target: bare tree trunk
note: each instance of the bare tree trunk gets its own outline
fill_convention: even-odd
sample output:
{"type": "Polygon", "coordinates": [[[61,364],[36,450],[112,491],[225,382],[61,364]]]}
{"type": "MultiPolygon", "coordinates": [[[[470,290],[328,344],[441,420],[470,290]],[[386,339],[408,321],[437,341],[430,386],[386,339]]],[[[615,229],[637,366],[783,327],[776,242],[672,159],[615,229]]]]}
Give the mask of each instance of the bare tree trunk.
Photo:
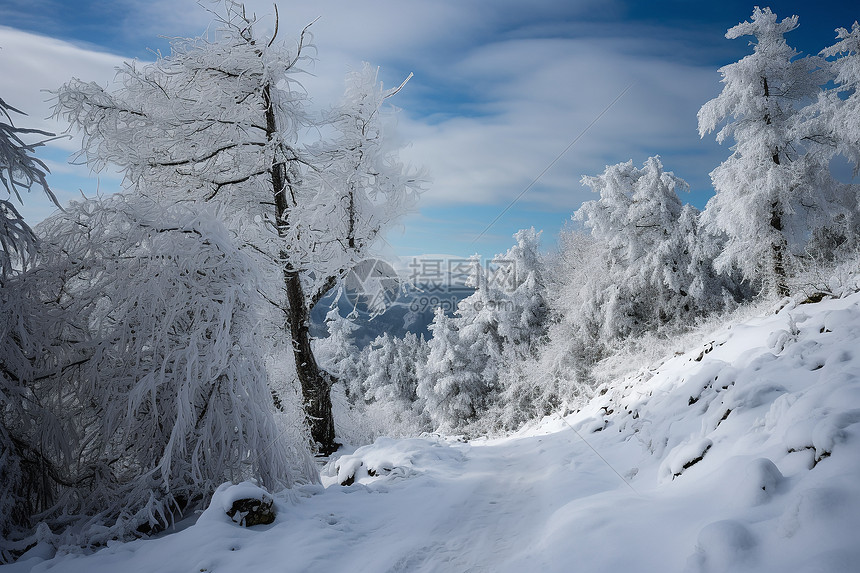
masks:
{"type": "Polygon", "coordinates": [[[779,239],[772,244],[772,269],[774,276],[774,289],[777,295],[781,297],[790,296],[790,290],[787,283],[787,272],[785,266],[785,251],[786,247],[784,239],[783,240],[781,217],[777,210],[777,206],[774,202],[772,206],[772,211],[770,224],[772,228],[778,232],[779,239]]]}
{"type": "Polygon", "coordinates": [[[309,330],[310,312],[298,273],[287,268],[283,271],[289,306],[288,320],[297,374],[301,385],[305,413],[310,429],[312,438],[317,445],[320,454],[328,455],[336,451],[339,446],[335,441],[335,433],[330,392],[333,380],[329,374],[319,368],[311,348],[309,330]]]}
{"type": "MultiPolygon", "coordinates": [[[[779,239],[772,244],[772,269],[774,276],[774,283],[773,288],[778,296],[782,297],[789,296],[790,292],[787,282],[787,272],[785,266],[786,252],[785,254],[786,246],[782,232],[783,228],[781,220],[781,216],[778,210],[778,204],[774,201],[772,208],[770,226],[777,232],[779,239]]],[[[780,150],[776,148],[772,150],[772,161],[777,166],[781,165],[780,154],[780,150]]],[[[761,77],[765,98],[770,97],[768,81],[766,77],[761,77]]],[[[771,118],[767,113],[764,118],[767,125],[771,125],[771,118]]]]}
{"type": "MultiPolygon", "coordinates": [[[[283,272],[288,304],[285,329],[290,332],[296,369],[302,391],[303,407],[312,438],[320,454],[327,455],[336,451],[339,445],[335,441],[335,434],[330,391],[333,378],[319,368],[311,347],[309,330],[310,314],[313,304],[304,292],[299,271],[293,267],[286,252],[281,250],[280,259],[285,266],[283,272]]],[[[284,237],[289,223],[287,217],[289,204],[287,194],[291,189],[287,168],[288,158],[275,156],[271,170],[272,188],[279,234],[284,237]]],[[[270,140],[277,134],[277,123],[268,85],[263,92],[266,107],[267,135],[270,140]]]]}

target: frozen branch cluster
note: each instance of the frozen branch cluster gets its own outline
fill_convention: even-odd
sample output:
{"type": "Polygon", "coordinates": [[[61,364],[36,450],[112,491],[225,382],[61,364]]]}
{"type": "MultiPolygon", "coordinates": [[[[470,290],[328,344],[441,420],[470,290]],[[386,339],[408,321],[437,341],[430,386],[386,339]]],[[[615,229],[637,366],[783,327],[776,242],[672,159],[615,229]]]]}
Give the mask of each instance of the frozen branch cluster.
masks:
{"type": "Polygon", "coordinates": [[[0,199],[0,281],[11,274],[14,266],[22,266],[35,251],[36,239],[28,224],[23,219],[11,199],[22,202],[21,192],[30,190],[35,186],[41,187],[50,199],[56,204],[56,199],[46,180],[48,169],[44,162],[34,156],[35,150],[46,142],[27,143],[24,139],[32,136],[49,137],[54,135],[44,131],[14,126],[11,114],[23,114],[0,98],[0,181],[7,194],[8,199],[0,199]]]}
{"type": "Polygon", "coordinates": [[[55,527],[67,525],[62,540],[67,543],[102,543],[130,531],[163,527],[223,482],[256,478],[267,487],[279,489],[313,477],[303,429],[297,420],[292,429],[275,420],[264,362],[267,343],[258,335],[264,304],[257,289],[260,279],[256,262],[208,210],[201,212],[179,205],[164,207],[150,200],[116,196],[109,199],[76,203],[36,227],[43,243],[32,271],[12,279],[18,298],[8,311],[24,323],[4,344],[6,354],[26,341],[23,360],[3,360],[7,373],[22,386],[20,425],[8,419],[5,424],[14,444],[40,444],[39,449],[18,448],[23,470],[28,473],[21,500],[55,527]],[[50,341],[37,348],[33,341],[50,341]]]}

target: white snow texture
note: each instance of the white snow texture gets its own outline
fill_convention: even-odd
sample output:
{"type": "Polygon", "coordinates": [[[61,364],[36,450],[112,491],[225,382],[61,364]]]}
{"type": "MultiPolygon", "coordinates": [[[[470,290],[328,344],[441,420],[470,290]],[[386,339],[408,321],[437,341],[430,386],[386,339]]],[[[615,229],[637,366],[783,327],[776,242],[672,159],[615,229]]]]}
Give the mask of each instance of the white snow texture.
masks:
{"type": "MultiPolygon", "coordinates": [[[[124,572],[353,570],[358,571],[527,571],[856,572],[860,556],[855,534],[860,530],[860,455],[860,355],[856,342],[860,333],[860,294],[809,305],[788,305],[777,313],[728,326],[703,340],[703,344],[608,386],[576,414],[549,417],[509,438],[466,442],[432,436],[403,440],[383,439],[333,460],[323,469],[323,484],[293,488],[291,495],[275,494],[278,517],[273,525],[242,528],[224,519],[202,519],[186,529],[155,539],[113,544],[89,556],[67,555],[45,560],[38,550],[0,571],[124,572]],[[352,477],[352,486],[338,485],[352,477]]],[[[222,491],[213,503],[223,504],[222,491]]]]}

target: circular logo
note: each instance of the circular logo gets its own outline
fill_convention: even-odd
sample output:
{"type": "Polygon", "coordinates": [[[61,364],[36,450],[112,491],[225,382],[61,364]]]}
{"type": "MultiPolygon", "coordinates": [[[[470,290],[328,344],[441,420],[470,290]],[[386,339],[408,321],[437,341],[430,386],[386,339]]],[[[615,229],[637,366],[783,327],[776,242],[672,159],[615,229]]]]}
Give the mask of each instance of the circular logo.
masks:
{"type": "Polygon", "coordinates": [[[376,315],[381,314],[395,302],[399,294],[401,286],[399,277],[393,267],[386,262],[378,259],[364,259],[356,264],[347,274],[344,279],[344,291],[347,298],[352,305],[361,312],[376,315]]]}

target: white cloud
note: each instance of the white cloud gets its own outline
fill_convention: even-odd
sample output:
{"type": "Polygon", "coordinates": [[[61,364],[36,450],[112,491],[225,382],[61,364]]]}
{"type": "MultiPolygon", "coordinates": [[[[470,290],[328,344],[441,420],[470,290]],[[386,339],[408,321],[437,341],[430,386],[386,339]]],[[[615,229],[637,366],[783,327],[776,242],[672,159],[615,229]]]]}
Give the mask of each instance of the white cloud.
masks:
{"type": "MultiPolygon", "coordinates": [[[[74,76],[104,85],[113,79],[116,67],[122,64],[123,59],[115,55],[95,51],[51,38],[0,26],[0,77],[5,78],[2,96],[9,104],[30,115],[22,121],[29,127],[55,132],[66,128],[49,118],[51,114],[50,94],[45,90],[55,90],[74,76]]],[[[69,149],[76,149],[75,145],[67,141],[53,144],[69,149]]]]}
{"type": "MultiPolygon", "coordinates": [[[[13,120],[17,126],[59,133],[66,129],[67,124],[50,118],[51,112],[50,94],[44,90],[54,90],[74,76],[105,85],[114,78],[115,68],[123,62],[121,57],[96,51],[51,38],[0,26],[0,77],[5,78],[0,96],[9,104],[27,114],[27,117],[13,116],[13,120]]],[[[110,193],[119,190],[119,182],[115,175],[104,176],[105,185],[102,187],[97,179],[91,178],[87,167],[70,165],[63,160],[80,147],[80,138],[61,138],[51,142],[39,154],[51,171],[48,181],[61,204],[80,197],[81,190],[91,194],[99,190],[110,193]]],[[[36,223],[49,215],[57,208],[41,193],[31,193],[24,197],[20,211],[27,221],[36,223]]]]}
{"type": "MultiPolygon", "coordinates": [[[[633,56],[613,50],[612,41],[558,39],[509,41],[478,47],[452,70],[452,75],[467,77],[484,91],[480,108],[486,115],[456,117],[433,123],[414,118],[402,123],[402,129],[415,144],[406,152],[413,161],[426,163],[434,176],[434,187],[425,197],[430,204],[461,203],[506,204],[526,188],[575,138],[580,137],[524,198],[548,206],[569,206],[577,204],[588,194],[578,186],[580,175],[601,172],[605,164],[633,159],[639,163],[649,155],[700,146],[704,154],[714,149],[700,142],[696,130],[696,110],[718,90],[717,71],[640,56],[633,56]],[[627,88],[631,88],[609,110],[605,108],[627,88]]],[[[683,177],[686,165],[666,165],[683,177]]]]}

